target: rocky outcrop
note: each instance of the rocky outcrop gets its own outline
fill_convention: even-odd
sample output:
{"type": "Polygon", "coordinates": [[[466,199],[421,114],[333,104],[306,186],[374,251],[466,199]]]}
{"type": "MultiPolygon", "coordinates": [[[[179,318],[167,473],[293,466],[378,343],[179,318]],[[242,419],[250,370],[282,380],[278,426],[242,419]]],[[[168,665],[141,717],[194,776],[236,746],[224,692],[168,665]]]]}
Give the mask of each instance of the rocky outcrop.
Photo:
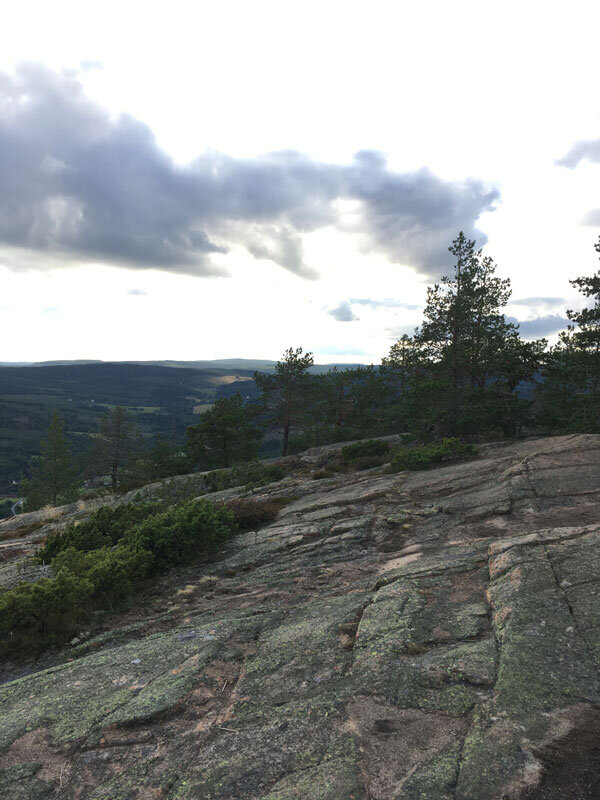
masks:
{"type": "Polygon", "coordinates": [[[84,798],[91,800],[242,798],[261,800],[460,800],[598,798],[600,788],[600,436],[573,436],[485,446],[476,461],[420,473],[385,474],[380,470],[316,480],[299,473],[254,493],[256,497],[285,497],[290,500],[270,527],[237,536],[218,560],[173,573],[139,606],[98,637],[73,645],[61,660],[0,686],[0,796],[8,798],[84,798]]]}

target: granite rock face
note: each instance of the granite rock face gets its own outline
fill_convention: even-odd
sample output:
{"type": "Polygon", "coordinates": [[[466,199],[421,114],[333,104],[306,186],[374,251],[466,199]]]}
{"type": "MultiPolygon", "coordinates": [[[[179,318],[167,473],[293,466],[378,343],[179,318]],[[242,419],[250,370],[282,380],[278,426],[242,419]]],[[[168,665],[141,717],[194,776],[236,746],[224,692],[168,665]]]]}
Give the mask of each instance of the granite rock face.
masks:
{"type": "Polygon", "coordinates": [[[100,635],[74,645],[44,669],[37,667],[0,685],[0,797],[105,800],[189,799],[312,800],[535,800],[600,798],[600,436],[573,436],[485,446],[475,461],[418,473],[385,474],[381,469],[314,480],[301,471],[252,495],[292,498],[271,526],[235,537],[217,560],[170,573],[147,603],[100,635]]]}

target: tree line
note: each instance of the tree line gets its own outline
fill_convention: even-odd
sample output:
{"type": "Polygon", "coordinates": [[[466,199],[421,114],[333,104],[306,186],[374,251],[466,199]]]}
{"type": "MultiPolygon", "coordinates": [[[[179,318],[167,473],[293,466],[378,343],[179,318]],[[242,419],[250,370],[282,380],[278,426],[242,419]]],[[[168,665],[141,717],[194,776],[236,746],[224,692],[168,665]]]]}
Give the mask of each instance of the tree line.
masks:
{"type": "MultiPolygon", "coordinates": [[[[158,436],[151,446],[140,450],[134,424],[125,408],[119,407],[105,417],[94,443],[92,460],[98,473],[107,475],[112,491],[189,471],[230,467],[268,453],[286,455],[312,446],[402,432],[410,433],[418,441],[437,441],[449,436],[475,441],[530,432],[549,434],[577,432],[600,433],[600,272],[569,281],[586,298],[587,308],[567,311],[569,325],[552,348],[544,338],[529,342],[521,338],[518,326],[506,320],[503,310],[511,296],[510,280],[498,277],[495,262],[461,232],[448,248],[454,262],[450,273],[428,289],[422,324],[394,344],[380,365],[342,370],[335,368],[325,374],[312,374],[313,354],[300,348],[288,348],[272,374],[255,373],[254,378],[261,395],[257,401],[247,402],[239,394],[218,399],[195,426],[188,427],[185,446],[158,436]]],[[[76,498],[76,479],[62,421],[56,411],[38,457],[31,467],[31,477],[22,484],[28,509],[76,498]]],[[[594,247],[600,255],[600,238],[594,247]]]]}

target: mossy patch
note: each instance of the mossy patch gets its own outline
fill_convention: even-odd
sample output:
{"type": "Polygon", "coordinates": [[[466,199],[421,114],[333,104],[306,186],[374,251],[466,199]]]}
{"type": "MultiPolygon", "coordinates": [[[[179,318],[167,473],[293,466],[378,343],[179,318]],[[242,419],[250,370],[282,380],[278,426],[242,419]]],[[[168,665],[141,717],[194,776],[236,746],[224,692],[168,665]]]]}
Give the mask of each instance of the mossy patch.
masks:
{"type": "Polygon", "coordinates": [[[21,764],[0,770],[0,797],[10,800],[43,800],[49,797],[54,790],[54,786],[50,783],[37,779],[36,774],[40,767],[39,763],[21,764]]]}

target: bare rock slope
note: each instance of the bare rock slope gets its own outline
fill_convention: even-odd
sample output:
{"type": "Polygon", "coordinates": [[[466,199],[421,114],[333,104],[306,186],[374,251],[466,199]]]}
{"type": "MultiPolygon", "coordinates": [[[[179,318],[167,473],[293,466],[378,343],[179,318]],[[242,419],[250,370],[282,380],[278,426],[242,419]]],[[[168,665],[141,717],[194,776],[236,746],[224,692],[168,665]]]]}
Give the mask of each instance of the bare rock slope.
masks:
{"type": "Polygon", "coordinates": [[[600,436],[571,436],[484,447],[475,461],[419,473],[352,473],[317,481],[299,473],[261,490],[257,496],[293,498],[269,527],[235,537],[218,560],[171,574],[167,591],[120,626],[69,650],[63,661],[0,686],[0,798],[85,798],[89,800],[211,799],[286,800],[462,800],[600,798],[600,436]]]}

